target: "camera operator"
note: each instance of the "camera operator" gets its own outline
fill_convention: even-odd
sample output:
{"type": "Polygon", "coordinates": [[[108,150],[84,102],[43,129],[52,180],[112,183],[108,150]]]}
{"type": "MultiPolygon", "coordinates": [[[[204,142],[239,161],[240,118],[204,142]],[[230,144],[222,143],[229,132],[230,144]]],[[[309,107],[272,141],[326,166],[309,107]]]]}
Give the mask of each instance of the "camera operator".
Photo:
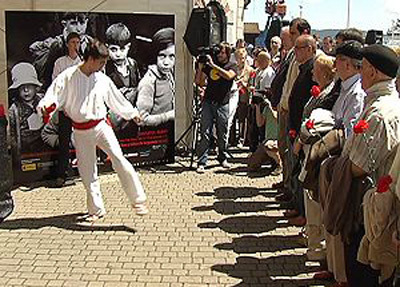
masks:
{"type": "MultiPolygon", "coordinates": [[[[271,59],[270,54],[266,51],[262,51],[257,54],[256,61],[258,67],[256,71],[255,86],[255,92],[251,100],[251,105],[249,109],[249,113],[248,117],[249,123],[249,140],[250,152],[255,152],[257,149],[259,144],[264,141],[264,137],[265,139],[263,124],[261,128],[261,126],[257,125],[256,114],[256,105],[262,103],[267,96],[270,95],[270,91],[271,83],[275,75],[275,73],[271,65],[271,59]]],[[[261,113],[264,111],[261,109],[261,113]]]]}
{"type": "Polygon", "coordinates": [[[229,99],[235,92],[234,80],[236,76],[237,72],[236,64],[230,61],[231,49],[229,43],[223,42],[219,46],[219,53],[213,56],[209,55],[199,57],[196,71],[195,80],[196,85],[202,86],[206,85],[201,117],[201,139],[197,150],[198,156],[198,165],[197,172],[203,173],[207,162],[210,144],[213,134],[213,124],[216,122],[218,151],[218,159],[221,165],[225,168],[230,168],[227,159],[228,129],[229,103],[229,99]]]}

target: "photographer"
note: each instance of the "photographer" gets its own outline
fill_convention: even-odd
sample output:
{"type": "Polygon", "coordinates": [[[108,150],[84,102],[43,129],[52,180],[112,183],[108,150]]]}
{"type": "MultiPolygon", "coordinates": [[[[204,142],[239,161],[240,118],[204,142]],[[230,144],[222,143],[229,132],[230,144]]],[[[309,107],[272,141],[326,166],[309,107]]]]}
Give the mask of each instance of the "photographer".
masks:
{"type": "Polygon", "coordinates": [[[218,160],[224,168],[230,168],[227,159],[228,127],[229,105],[229,99],[235,93],[234,82],[236,75],[236,64],[230,61],[231,49],[229,43],[223,42],[219,46],[219,52],[214,54],[215,63],[211,55],[201,55],[196,63],[198,63],[195,78],[196,85],[202,86],[206,85],[202,110],[201,121],[201,139],[197,150],[198,156],[198,165],[197,172],[203,173],[207,162],[210,143],[213,133],[212,133],[214,121],[216,122],[218,151],[218,160]]]}
{"type": "MultiPolygon", "coordinates": [[[[251,105],[249,109],[248,119],[249,121],[249,135],[248,133],[249,140],[250,152],[255,152],[257,149],[259,144],[264,141],[265,137],[264,132],[264,128],[257,125],[256,114],[256,104],[263,102],[266,97],[270,95],[270,91],[271,83],[275,75],[275,73],[271,65],[271,58],[268,52],[262,51],[257,54],[256,60],[258,68],[256,71],[255,86],[255,92],[251,100],[251,105]]],[[[261,113],[263,110],[261,108],[261,113]]]]}
{"type": "Polygon", "coordinates": [[[264,128],[262,142],[250,156],[248,162],[248,171],[257,171],[263,163],[267,162],[269,159],[273,159],[274,163],[274,169],[271,175],[276,175],[280,174],[282,170],[282,166],[277,143],[278,130],[277,115],[277,111],[273,109],[270,101],[268,97],[270,94],[270,86],[275,74],[273,69],[270,64],[271,60],[268,52],[260,52],[257,57],[257,61],[259,65],[256,77],[256,90],[252,100],[253,109],[255,114],[255,120],[254,124],[256,129],[264,128]]]}

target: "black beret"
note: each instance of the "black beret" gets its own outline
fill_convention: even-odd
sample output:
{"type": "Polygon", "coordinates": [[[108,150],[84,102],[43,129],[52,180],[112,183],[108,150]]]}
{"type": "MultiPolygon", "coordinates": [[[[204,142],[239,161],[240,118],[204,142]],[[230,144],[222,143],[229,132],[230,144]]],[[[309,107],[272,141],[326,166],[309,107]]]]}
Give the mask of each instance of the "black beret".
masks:
{"type": "Polygon", "coordinates": [[[154,34],[152,38],[153,46],[157,52],[162,50],[173,44],[174,44],[174,30],[175,29],[167,27],[169,28],[163,28],[159,30],[154,34]]]}
{"type": "Polygon", "coordinates": [[[342,43],[337,46],[335,50],[335,56],[339,55],[343,55],[353,59],[362,60],[362,56],[361,52],[362,48],[362,44],[359,42],[354,40],[350,40],[342,43]]]}
{"type": "Polygon", "coordinates": [[[396,53],[390,48],[386,46],[378,44],[373,44],[363,48],[362,53],[363,57],[373,66],[384,74],[392,78],[395,78],[400,64],[399,59],[396,53]]]}

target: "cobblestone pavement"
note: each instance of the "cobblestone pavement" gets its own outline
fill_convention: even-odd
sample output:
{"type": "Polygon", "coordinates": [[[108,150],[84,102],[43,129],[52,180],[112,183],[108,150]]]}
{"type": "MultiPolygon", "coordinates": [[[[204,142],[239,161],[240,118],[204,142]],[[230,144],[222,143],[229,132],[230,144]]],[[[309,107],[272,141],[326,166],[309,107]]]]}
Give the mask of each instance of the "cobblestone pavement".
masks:
{"type": "Polygon", "coordinates": [[[178,159],[177,163],[166,166],[138,170],[149,198],[150,214],[144,217],[135,216],[115,174],[111,173],[100,176],[107,213],[106,217],[92,225],[77,222],[77,217],[85,211],[85,194],[82,183],[78,180],[75,185],[61,189],[38,187],[29,191],[18,189],[13,192],[16,208],[12,216],[0,225],[0,286],[136,286],[162,287],[227,286],[328,286],[310,279],[318,267],[305,261],[304,250],[298,228],[288,226],[282,215],[282,211],[273,199],[276,192],[270,186],[281,178],[267,176],[249,177],[245,171],[245,153],[236,153],[231,170],[224,170],[213,161],[204,174],[199,174],[188,168],[189,164],[186,159],[178,159]]]}

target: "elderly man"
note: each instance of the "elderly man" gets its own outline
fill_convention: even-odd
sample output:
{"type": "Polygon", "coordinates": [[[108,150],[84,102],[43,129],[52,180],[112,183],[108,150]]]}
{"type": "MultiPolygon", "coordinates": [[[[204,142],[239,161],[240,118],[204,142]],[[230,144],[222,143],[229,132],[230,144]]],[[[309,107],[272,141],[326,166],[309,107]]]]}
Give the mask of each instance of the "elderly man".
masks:
{"type": "MultiPolygon", "coordinates": [[[[290,45],[286,43],[288,50],[287,61],[289,62],[287,67],[286,78],[283,85],[282,90],[277,90],[281,95],[278,107],[279,131],[278,143],[284,167],[283,182],[280,187],[283,193],[277,196],[277,201],[288,201],[291,199],[291,195],[289,191],[290,173],[290,164],[287,157],[288,147],[288,127],[289,105],[289,99],[293,85],[299,73],[299,65],[294,56],[294,49],[290,49],[290,45]]],[[[300,35],[306,35],[311,33],[311,25],[304,19],[300,18],[296,18],[291,21],[289,28],[289,35],[293,46],[297,39],[300,35]]],[[[284,31],[281,36],[284,47],[287,36],[286,31],[284,31]]],[[[274,90],[275,84],[272,84],[272,90],[274,90]]],[[[280,76],[276,75],[279,79],[280,76]]]]}
{"type": "MultiPolygon", "coordinates": [[[[400,138],[400,113],[398,109],[400,102],[395,86],[394,81],[399,64],[397,57],[391,49],[384,46],[375,44],[362,49],[361,53],[363,57],[361,70],[362,88],[366,91],[365,106],[353,133],[349,136],[339,157],[325,161],[321,168],[320,181],[321,193],[326,200],[321,200],[324,204],[324,227],[333,234],[340,234],[344,243],[344,251],[347,281],[349,286],[390,286],[391,276],[397,261],[396,252],[390,248],[390,240],[391,234],[385,238],[389,241],[384,243],[377,232],[371,234],[370,230],[380,227],[381,223],[371,226],[371,219],[368,213],[364,213],[364,226],[368,233],[364,236],[364,228],[361,223],[358,215],[360,211],[363,192],[365,188],[365,182],[364,178],[369,177],[374,184],[379,178],[388,173],[393,161],[400,138]],[[327,188],[322,188],[321,183],[328,181],[327,188]],[[384,281],[384,285],[378,285],[384,281]]],[[[368,210],[376,210],[376,206],[370,206],[368,210]]]]}
{"type": "MultiPolygon", "coordinates": [[[[396,74],[400,64],[395,52],[386,46],[375,44],[362,49],[363,58],[361,74],[362,78],[362,87],[367,93],[364,110],[360,117],[360,121],[368,122],[368,127],[361,133],[353,133],[347,141],[341,156],[347,156],[351,162],[351,167],[353,178],[368,176],[376,183],[382,176],[387,175],[391,166],[396,153],[397,147],[400,142],[400,112],[398,108],[400,104],[399,94],[396,90],[395,83],[396,74]]],[[[347,275],[350,286],[376,286],[380,283],[384,282],[382,286],[391,286],[391,278],[398,260],[393,249],[387,248],[390,243],[384,244],[378,244],[370,241],[371,236],[363,236],[359,250],[358,247],[364,229],[360,229],[345,246],[347,275]],[[356,262],[357,250],[359,262],[356,262]],[[382,256],[388,253],[392,256],[382,256]]],[[[370,228],[367,214],[364,214],[364,223],[366,231],[370,228]]]]}
{"type": "MultiPolygon", "coordinates": [[[[337,135],[343,138],[342,142],[352,134],[354,125],[362,112],[365,94],[361,86],[361,78],[360,71],[362,62],[362,56],[361,52],[362,46],[359,42],[352,40],[340,44],[335,48],[336,60],[335,65],[338,77],[341,81],[341,87],[339,96],[332,109],[335,121],[335,129],[331,131],[325,138],[325,143],[327,138],[337,135]]],[[[340,234],[333,235],[325,229],[325,235],[327,250],[327,262],[328,272],[324,271],[316,274],[314,277],[318,279],[334,277],[337,282],[344,284],[347,280],[345,268],[344,247],[342,239],[340,234]]],[[[323,207],[325,203],[324,188],[320,188],[322,194],[320,201],[323,207]]]]}
{"type": "MultiPolygon", "coordinates": [[[[308,101],[311,96],[311,90],[312,86],[317,84],[312,79],[312,72],[314,59],[317,49],[316,42],[311,35],[302,35],[297,38],[294,48],[296,61],[299,63],[299,73],[292,88],[289,100],[289,117],[288,126],[289,130],[297,134],[299,133],[304,106],[308,101]]],[[[286,214],[290,216],[297,215],[296,217],[289,219],[290,223],[295,225],[302,226],[306,224],[304,205],[303,191],[297,178],[298,174],[295,167],[299,164],[299,158],[294,152],[292,147],[293,139],[292,137],[289,150],[289,158],[292,163],[290,189],[294,196],[294,201],[295,209],[287,212],[286,214]]]]}
{"type": "Polygon", "coordinates": [[[356,41],[348,41],[339,45],[336,49],[336,61],[335,66],[339,77],[342,81],[340,95],[332,109],[335,119],[336,127],[344,129],[344,133],[346,138],[351,134],[355,123],[362,111],[365,94],[361,87],[361,78],[360,73],[362,56],[361,51],[362,45],[356,41]]]}

